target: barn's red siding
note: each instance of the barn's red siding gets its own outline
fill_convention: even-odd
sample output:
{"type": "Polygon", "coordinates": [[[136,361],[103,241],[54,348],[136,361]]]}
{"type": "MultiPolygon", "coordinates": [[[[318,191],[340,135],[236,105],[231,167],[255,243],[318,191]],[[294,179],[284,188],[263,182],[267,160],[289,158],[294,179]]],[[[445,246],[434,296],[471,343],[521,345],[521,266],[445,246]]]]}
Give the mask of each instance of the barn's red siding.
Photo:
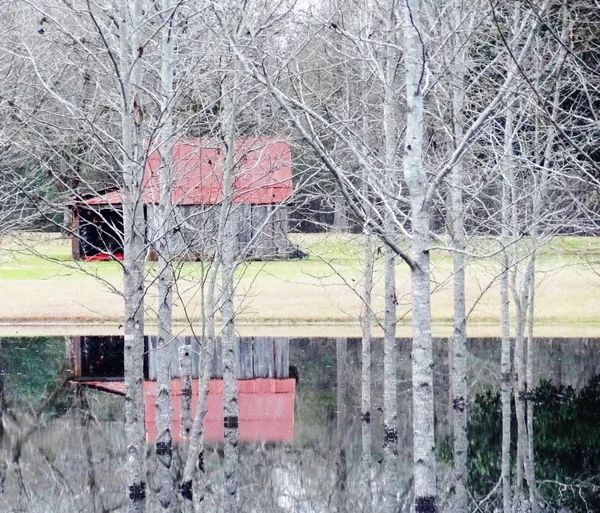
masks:
{"type": "MultiPolygon", "coordinates": [[[[235,147],[235,166],[234,201],[260,205],[276,204],[284,202],[292,193],[291,153],[288,143],[266,139],[246,139],[237,141],[235,147]]],[[[209,142],[201,139],[184,139],[175,143],[173,150],[173,174],[172,203],[178,205],[210,205],[219,203],[222,199],[222,177],[224,165],[224,158],[222,150],[209,142]]],[[[155,150],[149,155],[144,178],[144,194],[146,203],[157,204],[160,198],[159,177],[161,163],[160,150],[155,150]]],[[[122,204],[122,196],[120,190],[85,200],[88,205],[122,204]]]]}

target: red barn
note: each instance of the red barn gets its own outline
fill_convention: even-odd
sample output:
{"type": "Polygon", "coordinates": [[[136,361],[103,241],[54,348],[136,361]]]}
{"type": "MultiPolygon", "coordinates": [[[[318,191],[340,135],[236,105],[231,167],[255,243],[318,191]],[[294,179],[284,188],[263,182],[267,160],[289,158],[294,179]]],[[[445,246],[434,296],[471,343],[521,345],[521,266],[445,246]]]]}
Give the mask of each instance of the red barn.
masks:
{"type": "MultiPolygon", "coordinates": [[[[294,250],[287,237],[288,217],[286,202],[292,193],[291,151],[287,143],[266,138],[238,140],[235,145],[234,158],[234,190],[232,215],[238,251],[249,259],[287,258],[294,250]]],[[[173,149],[171,198],[174,209],[174,231],[171,242],[176,257],[187,259],[210,258],[214,252],[222,192],[222,181],[224,162],[222,147],[213,140],[201,139],[183,139],[176,142],[173,149]]],[[[91,260],[99,259],[122,258],[122,191],[118,190],[80,200],[74,207],[73,224],[76,236],[73,241],[73,257],[91,260]]],[[[151,152],[147,160],[144,178],[143,193],[149,254],[155,245],[159,221],[156,213],[160,198],[159,175],[162,161],[159,148],[151,152]]]]}

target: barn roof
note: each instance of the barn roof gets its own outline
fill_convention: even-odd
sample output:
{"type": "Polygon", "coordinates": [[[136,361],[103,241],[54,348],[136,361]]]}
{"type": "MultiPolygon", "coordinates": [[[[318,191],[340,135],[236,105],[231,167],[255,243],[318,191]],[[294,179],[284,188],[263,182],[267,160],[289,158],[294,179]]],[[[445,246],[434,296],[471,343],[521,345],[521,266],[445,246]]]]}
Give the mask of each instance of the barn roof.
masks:
{"type": "MultiPolygon", "coordinates": [[[[265,138],[257,139],[241,139],[236,141],[234,151],[234,202],[242,202],[256,204],[274,204],[284,202],[292,193],[292,181],[291,154],[289,146],[286,142],[265,138]]],[[[219,203],[222,199],[222,178],[224,167],[224,156],[222,147],[213,140],[188,138],[179,140],[174,144],[172,158],[172,171],[173,175],[172,198],[173,205],[210,205],[219,203]]],[[[159,148],[149,153],[144,176],[144,199],[147,204],[158,204],[160,196],[159,177],[162,159],[159,148]]],[[[109,205],[122,203],[122,191],[115,191],[83,200],[84,205],[109,205]]]]}
{"type": "MultiPolygon", "coordinates": [[[[270,441],[284,442],[293,440],[294,430],[294,413],[295,379],[253,379],[251,380],[238,380],[239,432],[239,440],[247,442],[270,441]]],[[[204,421],[205,439],[210,442],[222,442],[224,438],[223,380],[211,378],[207,403],[207,411],[204,421]]],[[[145,380],[144,385],[145,419],[147,440],[151,443],[156,442],[156,381],[145,380]]],[[[172,440],[177,443],[182,442],[181,433],[181,379],[173,379],[171,383],[171,397],[173,410],[172,425],[172,440]]],[[[78,380],[77,383],[110,392],[124,395],[125,391],[124,381],[110,381],[78,380]]],[[[198,379],[193,379],[192,384],[192,419],[195,412],[198,400],[198,379]]]]}

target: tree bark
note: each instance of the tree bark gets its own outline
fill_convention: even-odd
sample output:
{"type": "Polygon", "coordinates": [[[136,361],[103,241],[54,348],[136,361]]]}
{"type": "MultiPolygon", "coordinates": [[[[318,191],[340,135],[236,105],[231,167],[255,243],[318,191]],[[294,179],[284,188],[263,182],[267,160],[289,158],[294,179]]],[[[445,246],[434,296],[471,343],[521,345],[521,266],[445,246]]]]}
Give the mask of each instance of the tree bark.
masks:
{"type": "MultiPolygon", "coordinates": [[[[373,477],[372,456],[372,439],[371,410],[372,406],[371,397],[372,370],[371,365],[373,308],[372,300],[374,268],[375,261],[374,254],[374,236],[366,225],[363,230],[364,252],[364,267],[361,324],[362,333],[361,348],[361,442],[362,451],[361,462],[362,470],[361,474],[364,486],[364,498],[363,502],[367,508],[374,509],[374,494],[372,490],[373,477]]],[[[369,143],[368,139],[369,129],[368,94],[365,89],[360,96],[362,104],[362,111],[360,132],[362,135],[365,155],[369,153],[369,143]]],[[[365,213],[370,209],[369,200],[370,193],[369,180],[369,170],[362,165],[362,180],[361,191],[363,199],[365,213]]],[[[369,0],[365,0],[364,8],[361,19],[362,32],[368,33],[372,7],[369,0]]],[[[367,84],[369,79],[368,64],[364,61],[361,66],[361,84],[367,84]]]]}
{"type": "Polygon", "coordinates": [[[531,290],[533,277],[533,259],[531,257],[525,270],[520,295],[515,290],[515,304],[517,317],[514,355],[515,377],[516,382],[515,397],[515,405],[517,421],[517,441],[518,461],[515,505],[518,512],[523,499],[523,492],[522,487],[523,477],[527,480],[528,488],[535,485],[528,449],[528,436],[526,422],[526,405],[529,391],[525,373],[526,368],[525,357],[525,345],[526,341],[525,334],[527,314],[529,307],[529,295],[531,290]]]}
{"type": "MultiPolygon", "coordinates": [[[[526,404],[527,455],[529,463],[529,471],[527,476],[530,500],[531,513],[539,513],[539,506],[537,498],[537,486],[535,470],[534,438],[533,421],[533,402],[529,399],[526,404]]],[[[530,298],[529,305],[527,345],[526,360],[526,382],[530,391],[533,387],[533,368],[534,340],[533,336],[534,332],[534,307],[535,285],[535,256],[532,256],[532,279],[530,283],[530,298]]]]}
{"type": "Polygon", "coordinates": [[[98,484],[95,467],[93,459],[93,453],[92,442],[90,436],[90,426],[91,414],[84,387],[77,387],[77,395],[81,430],[87,466],[87,485],[91,498],[91,507],[90,512],[96,513],[99,507],[101,511],[106,511],[102,502],[102,496],[98,494],[98,484]]]}
{"type": "Polygon", "coordinates": [[[4,364],[3,339],[0,336],[0,447],[4,446],[3,445],[4,435],[4,426],[3,419],[5,404],[4,374],[5,373],[4,364]]]}
{"type": "Polygon", "coordinates": [[[7,466],[8,456],[8,441],[5,436],[4,427],[4,414],[6,406],[5,391],[5,372],[3,339],[0,336],[0,494],[4,494],[4,485],[7,474],[8,464],[7,466]]]}
{"type": "Polygon", "coordinates": [[[172,112],[173,92],[173,26],[174,8],[170,0],[165,0],[161,6],[165,20],[162,43],[161,106],[162,126],[160,132],[160,153],[161,157],[160,180],[160,203],[158,207],[158,238],[157,242],[158,256],[158,324],[157,369],[156,422],[157,435],[156,448],[158,490],[158,498],[162,511],[169,512],[173,510],[173,485],[172,470],[173,448],[171,428],[172,416],[171,393],[171,347],[173,343],[172,322],[172,299],[173,274],[170,238],[172,234],[172,166],[173,132],[172,112]]]}
{"type": "MultiPolygon", "coordinates": [[[[397,383],[397,369],[396,312],[397,308],[396,281],[396,253],[387,245],[384,252],[384,298],[385,310],[384,317],[383,422],[384,438],[383,442],[384,474],[384,512],[389,513],[395,512],[397,507],[398,485],[397,467],[398,463],[398,440],[397,383]]],[[[396,163],[396,139],[397,135],[396,124],[397,108],[396,101],[395,74],[397,59],[395,51],[390,45],[386,51],[383,116],[385,153],[385,182],[389,191],[397,190],[398,175],[396,163]]],[[[388,199],[388,207],[384,214],[384,232],[391,241],[396,239],[395,216],[396,201],[388,199]]],[[[389,13],[388,21],[392,42],[396,39],[394,32],[397,22],[394,8],[389,13]]]]}
{"type": "Polygon", "coordinates": [[[192,388],[192,354],[190,344],[184,344],[179,347],[179,357],[181,372],[181,437],[185,439],[189,439],[192,431],[192,422],[191,413],[193,389],[192,388]]]}
{"type": "Polygon", "coordinates": [[[407,119],[404,164],[404,176],[410,192],[412,233],[412,257],[413,265],[411,271],[412,293],[413,341],[412,360],[413,406],[414,513],[437,513],[436,464],[434,423],[433,370],[433,353],[431,329],[430,285],[429,251],[430,247],[430,207],[427,202],[427,181],[422,162],[423,130],[423,104],[422,85],[424,65],[423,58],[424,53],[420,12],[420,0],[407,0],[405,5],[404,54],[406,73],[406,87],[407,119]]]}
{"type": "Polygon", "coordinates": [[[124,334],[125,399],[127,460],[128,510],[132,513],[142,513],[146,510],[145,439],[143,371],[144,349],[144,297],[145,227],[142,194],[142,185],[144,169],[144,154],[142,129],[143,119],[143,109],[141,96],[143,74],[141,44],[142,0],[120,0],[120,82],[122,93],[122,119],[123,175],[125,186],[123,197],[124,247],[124,260],[123,264],[125,309],[124,334]]]}
{"type": "Polygon", "coordinates": [[[344,513],[347,511],[348,477],[346,451],[346,410],[347,390],[346,386],[347,374],[347,338],[336,338],[336,377],[337,427],[336,431],[337,437],[337,441],[336,482],[334,502],[335,511],[339,513],[344,513]]]}
{"type": "Polygon", "coordinates": [[[510,461],[511,433],[512,370],[512,357],[510,333],[510,314],[509,281],[510,258],[508,248],[510,241],[510,185],[508,176],[512,165],[513,127],[513,116],[509,105],[506,112],[506,116],[504,136],[504,166],[505,170],[502,183],[502,245],[503,249],[502,256],[502,272],[500,276],[501,324],[501,366],[502,386],[501,393],[502,415],[502,462],[501,466],[502,472],[503,508],[504,513],[510,513],[512,501],[510,461]]]}
{"type": "MultiPolygon", "coordinates": [[[[533,371],[534,339],[535,287],[537,250],[541,244],[540,227],[543,201],[547,191],[549,173],[552,166],[556,128],[550,123],[547,130],[545,147],[543,157],[541,161],[541,171],[533,174],[534,191],[533,195],[531,237],[532,252],[530,256],[530,272],[527,311],[525,315],[527,320],[526,349],[526,362],[524,374],[524,389],[529,392],[533,386],[533,371]]],[[[533,411],[535,405],[528,399],[525,403],[525,414],[526,446],[524,450],[528,464],[526,471],[526,477],[528,485],[531,513],[538,513],[537,486],[535,468],[533,411]]],[[[553,120],[556,120],[560,105],[560,95],[561,83],[559,70],[559,75],[554,86],[554,91],[551,115],[553,120]]],[[[563,4],[563,28],[561,36],[562,41],[566,40],[569,29],[569,25],[566,4],[563,4]]],[[[559,55],[564,56],[564,48],[560,49],[559,55]]]]}
{"type": "Polygon", "coordinates": [[[221,218],[220,226],[224,229],[221,248],[223,266],[222,273],[222,348],[223,352],[224,412],[225,494],[224,509],[225,513],[233,513],[238,511],[237,496],[237,479],[239,426],[236,372],[235,365],[236,361],[235,348],[236,341],[234,319],[234,300],[235,240],[233,210],[233,185],[235,177],[234,149],[236,128],[237,102],[239,81],[236,68],[237,62],[231,61],[234,69],[230,76],[225,77],[222,97],[224,105],[224,111],[221,125],[225,152],[225,166],[223,174],[223,197],[220,214],[221,218]]]}
{"type": "Polygon", "coordinates": [[[342,232],[347,231],[348,227],[348,219],[346,213],[346,203],[340,190],[336,184],[334,191],[334,210],[333,227],[335,231],[342,232]]]}
{"type": "MultiPolygon", "coordinates": [[[[467,488],[468,468],[468,406],[467,359],[466,306],[465,292],[466,236],[464,222],[464,204],[463,200],[464,172],[462,161],[458,161],[454,167],[450,176],[451,188],[452,250],[454,286],[454,331],[451,343],[451,372],[453,439],[453,474],[454,496],[452,500],[452,510],[457,513],[468,511],[468,492],[467,488]]],[[[464,83],[466,68],[464,61],[466,54],[463,39],[455,32],[453,38],[453,56],[455,60],[453,67],[452,102],[454,149],[464,136],[464,120],[463,109],[465,97],[465,88],[464,83]]],[[[461,10],[456,6],[454,10],[455,27],[460,27],[461,10]]]]}
{"type": "Polygon", "coordinates": [[[196,504],[198,507],[204,498],[206,480],[205,475],[204,438],[203,422],[207,409],[207,404],[215,342],[215,316],[217,308],[215,297],[215,293],[217,277],[220,267],[220,257],[217,253],[210,269],[206,286],[206,301],[203,316],[206,327],[206,335],[203,339],[204,344],[201,355],[201,369],[199,380],[198,402],[190,437],[190,443],[180,486],[180,491],[184,513],[193,513],[196,504]],[[198,474],[198,486],[193,482],[198,474]]]}
{"type": "Polygon", "coordinates": [[[373,506],[371,490],[372,476],[372,440],[371,417],[371,342],[372,338],[371,326],[373,317],[372,312],[372,297],[374,262],[373,247],[373,236],[367,232],[364,236],[365,245],[364,256],[363,303],[361,321],[362,329],[361,352],[361,411],[362,475],[365,491],[365,504],[373,506]]]}

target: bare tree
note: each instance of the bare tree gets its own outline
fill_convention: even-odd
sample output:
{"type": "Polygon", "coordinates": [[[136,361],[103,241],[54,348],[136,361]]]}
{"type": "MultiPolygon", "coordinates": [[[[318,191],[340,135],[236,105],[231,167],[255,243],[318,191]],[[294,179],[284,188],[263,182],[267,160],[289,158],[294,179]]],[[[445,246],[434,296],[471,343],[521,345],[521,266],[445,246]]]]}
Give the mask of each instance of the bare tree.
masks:
{"type": "Polygon", "coordinates": [[[161,105],[160,154],[161,158],[160,179],[160,201],[157,218],[158,228],[157,232],[158,260],[158,332],[157,387],[156,405],[157,413],[157,431],[156,454],[158,466],[158,499],[164,511],[173,511],[173,480],[172,476],[173,446],[171,428],[172,417],[171,394],[171,371],[170,366],[171,346],[173,342],[172,323],[173,295],[173,272],[171,241],[173,235],[174,213],[172,203],[173,177],[172,169],[173,155],[173,106],[175,99],[173,83],[174,69],[174,43],[175,15],[176,7],[171,1],[165,1],[161,5],[163,24],[161,68],[161,105]]]}
{"type": "Polygon", "coordinates": [[[347,384],[348,371],[347,352],[347,338],[336,338],[336,407],[337,411],[336,442],[337,447],[336,474],[335,492],[333,498],[333,508],[339,513],[345,513],[348,509],[348,476],[347,453],[347,384]]]}
{"type": "MultiPolygon", "coordinates": [[[[468,468],[468,402],[467,364],[466,300],[465,283],[466,249],[465,208],[463,194],[465,182],[465,172],[463,161],[458,161],[450,174],[451,186],[450,224],[453,265],[454,287],[454,332],[450,342],[451,381],[451,392],[453,427],[453,477],[454,495],[451,509],[457,513],[468,509],[468,492],[467,488],[468,468]]],[[[465,128],[465,82],[467,70],[466,60],[468,51],[467,38],[473,23],[463,31],[459,29],[466,25],[465,18],[471,14],[465,2],[458,2],[453,6],[451,19],[455,29],[452,34],[450,66],[451,71],[452,128],[453,150],[463,137],[465,128]]]]}
{"type": "Polygon", "coordinates": [[[146,508],[145,441],[143,373],[144,335],[144,266],[146,254],[143,202],[143,179],[145,164],[145,150],[143,144],[143,123],[144,113],[142,101],[143,83],[143,41],[142,37],[143,13],[142,0],[128,1],[122,0],[120,6],[120,60],[119,75],[122,98],[122,132],[124,197],[123,205],[124,243],[124,263],[123,267],[125,310],[124,330],[126,429],[128,452],[128,508],[130,512],[142,513],[146,508]]]}

